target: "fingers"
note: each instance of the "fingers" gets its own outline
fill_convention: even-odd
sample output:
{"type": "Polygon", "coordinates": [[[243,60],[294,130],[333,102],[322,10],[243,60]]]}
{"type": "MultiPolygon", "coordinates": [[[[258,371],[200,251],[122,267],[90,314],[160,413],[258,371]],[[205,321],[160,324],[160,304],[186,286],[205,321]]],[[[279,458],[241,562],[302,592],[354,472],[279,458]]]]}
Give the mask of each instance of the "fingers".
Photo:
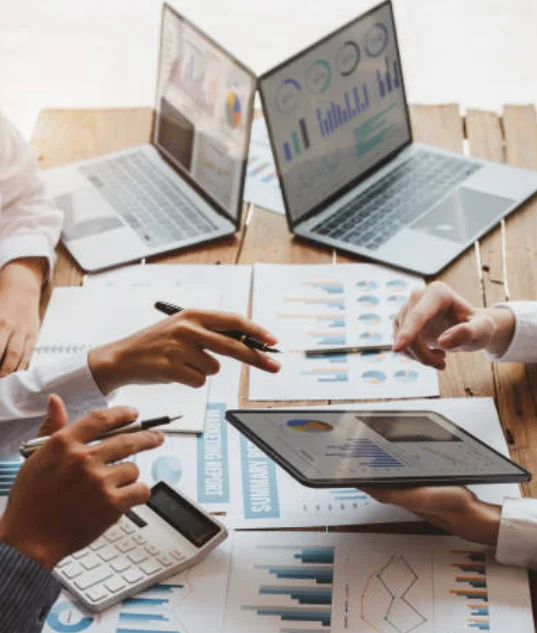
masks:
{"type": "MultiPolygon", "coordinates": [[[[459,299],[451,289],[447,285],[440,282],[434,282],[425,289],[413,290],[404,321],[399,320],[399,327],[396,339],[393,346],[394,351],[401,351],[410,344],[431,321],[436,317],[450,309],[455,298],[459,299]]],[[[469,311],[472,307],[468,305],[469,311]]],[[[461,298],[460,302],[465,303],[461,298]]]]}
{"type": "Polygon", "coordinates": [[[442,370],[446,368],[445,353],[443,350],[431,349],[424,340],[422,336],[417,336],[405,351],[411,355],[411,357],[425,365],[434,367],[442,370]]]}
{"type": "Polygon", "coordinates": [[[125,462],[123,463],[114,465],[108,467],[107,475],[107,479],[110,484],[115,487],[121,487],[133,484],[137,481],[140,473],[138,467],[132,462],[125,462]]]}
{"type": "Polygon", "coordinates": [[[119,488],[117,492],[118,496],[117,506],[124,512],[126,512],[133,507],[137,505],[141,505],[147,502],[151,495],[151,490],[146,484],[139,482],[119,488]]]}
{"type": "Polygon", "coordinates": [[[0,365],[0,378],[14,372],[18,366],[24,351],[25,335],[17,332],[14,332],[8,341],[2,361],[0,365]]]}
{"type": "Polygon", "coordinates": [[[188,310],[183,313],[186,317],[193,318],[206,328],[212,330],[239,330],[269,345],[275,345],[277,341],[276,337],[266,330],[249,319],[236,314],[230,313],[210,311],[197,312],[188,310]]]}
{"type": "Polygon", "coordinates": [[[16,371],[28,369],[30,363],[31,357],[33,353],[36,341],[36,336],[28,336],[26,339],[23,352],[18,366],[16,371]]]}
{"type": "Polygon", "coordinates": [[[164,436],[161,432],[149,430],[123,434],[119,434],[104,440],[97,445],[91,447],[91,451],[97,458],[105,463],[111,463],[120,461],[138,453],[156,448],[164,443],[164,436]]]}
{"type": "Polygon", "coordinates": [[[201,328],[192,327],[189,333],[197,345],[205,347],[219,354],[231,357],[248,364],[273,373],[279,371],[280,367],[279,363],[266,354],[251,349],[241,343],[222,334],[201,328]]]}
{"type": "Polygon", "coordinates": [[[132,422],[138,417],[138,411],[130,407],[122,406],[118,406],[105,410],[100,410],[91,412],[78,421],[72,424],[65,432],[72,438],[83,443],[87,443],[97,438],[101,434],[132,422]]]}
{"type": "Polygon", "coordinates": [[[48,397],[48,408],[46,417],[38,433],[39,438],[49,436],[67,426],[68,421],[68,417],[66,409],[62,399],[57,395],[53,394],[48,397]]]}
{"type": "Polygon", "coordinates": [[[218,360],[203,350],[196,350],[195,354],[191,355],[188,360],[188,365],[200,373],[205,376],[217,374],[220,368],[220,364],[218,360]]]}

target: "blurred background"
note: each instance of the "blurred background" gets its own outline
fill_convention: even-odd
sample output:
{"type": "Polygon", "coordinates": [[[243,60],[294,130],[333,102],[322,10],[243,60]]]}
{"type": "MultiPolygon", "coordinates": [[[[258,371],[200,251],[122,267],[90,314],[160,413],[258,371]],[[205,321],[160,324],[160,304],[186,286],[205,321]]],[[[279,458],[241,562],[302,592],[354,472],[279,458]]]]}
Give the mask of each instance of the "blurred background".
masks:
{"type": "MultiPolygon", "coordinates": [[[[3,0],[0,4],[0,108],[29,138],[40,109],[47,107],[112,107],[153,105],[156,78],[161,2],[156,0],[3,0]]],[[[395,11],[408,96],[410,103],[435,103],[458,102],[463,108],[474,107],[499,110],[502,103],[537,103],[537,0],[394,0],[395,11]]],[[[268,0],[174,0],[169,3],[206,31],[258,73],[263,71],[377,3],[364,0],[268,0]]]]}

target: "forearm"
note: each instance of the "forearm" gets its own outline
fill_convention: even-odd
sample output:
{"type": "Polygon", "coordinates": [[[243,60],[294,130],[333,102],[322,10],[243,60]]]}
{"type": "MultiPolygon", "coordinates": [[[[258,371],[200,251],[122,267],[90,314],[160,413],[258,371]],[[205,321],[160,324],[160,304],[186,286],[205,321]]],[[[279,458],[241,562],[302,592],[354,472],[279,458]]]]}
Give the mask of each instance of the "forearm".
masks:
{"type": "Polygon", "coordinates": [[[38,633],[42,630],[47,614],[60,592],[60,585],[52,576],[31,559],[0,542],[0,630],[12,633],[38,633]]]}
{"type": "Polygon", "coordinates": [[[39,300],[42,286],[48,271],[48,260],[42,257],[25,257],[10,261],[0,270],[0,287],[14,284],[19,292],[24,292],[35,295],[38,302],[39,300]]]}
{"type": "Polygon", "coordinates": [[[506,307],[491,307],[485,311],[492,317],[496,327],[496,331],[486,349],[488,353],[494,356],[501,357],[507,350],[512,340],[515,330],[515,317],[512,311],[506,307]]]}

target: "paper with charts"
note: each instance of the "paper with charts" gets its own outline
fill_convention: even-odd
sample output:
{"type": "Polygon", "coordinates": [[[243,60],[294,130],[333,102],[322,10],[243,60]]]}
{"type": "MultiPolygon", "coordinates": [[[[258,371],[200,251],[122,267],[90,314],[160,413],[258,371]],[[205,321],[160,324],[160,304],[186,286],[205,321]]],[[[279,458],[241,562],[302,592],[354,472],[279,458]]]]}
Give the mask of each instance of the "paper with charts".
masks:
{"type": "Polygon", "coordinates": [[[254,267],[253,318],[279,337],[279,345],[286,353],[281,356],[282,368],[279,374],[268,376],[255,369],[250,369],[249,396],[250,400],[328,400],[426,397],[439,395],[437,376],[433,369],[425,367],[403,355],[390,352],[368,352],[309,358],[303,352],[308,349],[391,343],[394,318],[414,287],[423,285],[422,279],[378,266],[365,264],[321,265],[280,265],[258,264],[254,267]]]}
{"type": "Polygon", "coordinates": [[[253,122],[251,130],[249,152],[244,194],[244,200],[262,208],[277,212],[283,215],[285,211],[281,190],[272,152],[265,119],[260,117],[253,122]]]}
{"type": "Polygon", "coordinates": [[[320,533],[235,532],[226,543],[196,567],[132,598],[98,616],[86,613],[64,593],[48,614],[44,633],[86,632],[91,633],[461,633],[476,631],[507,632],[516,624],[516,633],[534,633],[527,574],[525,570],[502,566],[494,562],[492,553],[483,547],[450,537],[320,533]]]}

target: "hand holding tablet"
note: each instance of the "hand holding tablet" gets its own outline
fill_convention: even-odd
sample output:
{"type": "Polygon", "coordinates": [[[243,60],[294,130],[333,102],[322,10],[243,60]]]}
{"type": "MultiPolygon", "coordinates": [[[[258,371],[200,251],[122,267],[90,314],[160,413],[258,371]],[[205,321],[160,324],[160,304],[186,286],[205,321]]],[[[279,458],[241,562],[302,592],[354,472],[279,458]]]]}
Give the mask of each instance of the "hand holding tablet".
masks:
{"type": "Polygon", "coordinates": [[[523,482],[531,479],[530,473],[468,433],[440,414],[430,411],[407,411],[283,410],[265,409],[261,410],[231,410],[226,413],[227,420],[303,485],[319,488],[358,487],[383,487],[387,488],[432,485],[456,485],[523,482]]]}

